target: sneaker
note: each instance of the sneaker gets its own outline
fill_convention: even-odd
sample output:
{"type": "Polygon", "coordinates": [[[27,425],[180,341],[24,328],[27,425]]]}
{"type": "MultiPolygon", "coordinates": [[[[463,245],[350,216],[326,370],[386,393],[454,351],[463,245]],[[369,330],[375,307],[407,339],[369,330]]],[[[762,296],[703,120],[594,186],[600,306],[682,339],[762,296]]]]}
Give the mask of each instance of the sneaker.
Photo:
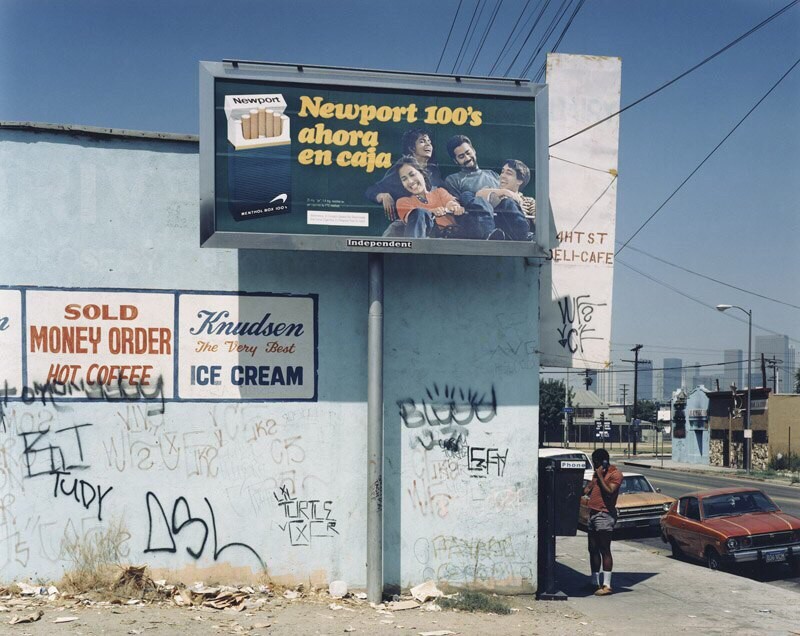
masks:
{"type": "Polygon", "coordinates": [[[599,596],[611,595],[613,593],[611,588],[607,586],[604,586],[600,588],[594,593],[594,595],[599,596]]]}
{"type": "Polygon", "coordinates": [[[583,588],[585,592],[593,594],[597,592],[598,590],[602,589],[601,586],[597,585],[592,582],[588,582],[583,588]]]}
{"type": "Polygon", "coordinates": [[[499,228],[495,228],[487,237],[487,240],[505,240],[506,236],[503,230],[499,228]]]}

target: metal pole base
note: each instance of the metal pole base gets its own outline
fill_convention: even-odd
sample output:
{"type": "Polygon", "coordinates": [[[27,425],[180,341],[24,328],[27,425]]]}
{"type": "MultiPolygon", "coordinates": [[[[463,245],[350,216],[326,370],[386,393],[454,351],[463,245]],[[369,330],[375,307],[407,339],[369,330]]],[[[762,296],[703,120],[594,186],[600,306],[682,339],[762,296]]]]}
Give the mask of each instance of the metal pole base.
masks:
{"type": "Polygon", "coordinates": [[[552,592],[544,592],[536,594],[536,600],[557,601],[565,601],[569,598],[564,592],[560,591],[556,591],[552,592]]]}

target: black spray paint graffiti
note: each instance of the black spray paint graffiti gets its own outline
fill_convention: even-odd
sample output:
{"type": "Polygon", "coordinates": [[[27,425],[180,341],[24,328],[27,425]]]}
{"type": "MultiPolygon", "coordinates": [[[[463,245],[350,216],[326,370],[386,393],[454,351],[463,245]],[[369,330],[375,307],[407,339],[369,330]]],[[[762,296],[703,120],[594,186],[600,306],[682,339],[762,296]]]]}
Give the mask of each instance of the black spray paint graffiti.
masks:
{"type": "Polygon", "coordinates": [[[8,381],[4,379],[0,397],[0,431],[6,432],[6,411],[10,399],[18,399],[27,405],[40,401],[45,407],[48,403],[57,410],[65,410],[70,407],[57,399],[68,397],[80,397],[92,400],[111,402],[133,402],[138,401],[157,402],[156,406],[148,410],[147,415],[163,414],[165,410],[165,401],[163,380],[160,375],[151,385],[131,384],[119,380],[114,384],[90,384],[83,381],[62,383],[56,382],[34,383],[32,387],[23,386],[20,392],[16,387],[9,386],[8,381]]]}
{"type": "Polygon", "coordinates": [[[90,422],[51,431],[49,427],[39,431],[19,433],[23,440],[23,456],[28,478],[61,472],[68,472],[72,470],[82,470],[90,467],[84,461],[80,429],[91,426],[90,422]]]}
{"type": "Polygon", "coordinates": [[[490,474],[495,474],[499,477],[503,476],[507,461],[509,451],[507,448],[503,454],[496,448],[472,447],[467,447],[467,467],[471,477],[484,478],[490,474]]]}
{"type": "MultiPolygon", "coordinates": [[[[157,552],[176,553],[178,548],[174,537],[186,528],[195,525],[203,529],[202,539],[197,550],[186,546],[186,552],[195,559],[199,559],[203,555],[209,535],[209,524],[206,519],[192,515],[189,504],[185,497],[178,497],[172,507],[171,519],[168,521],[164,508],[155,493],[148,491],[146,495],[146,502],[148,518],[148,539],[145,553],[157,552]],[[154,522],[159,525],[158,529],[154,528],[154,522]],[[154,509],[157,513],[154,521],[154,509]]],[[[204,498],[208,511],[213,542],[213,560],[218,560],[221,554],[229,548],[238,547],[248,551],[254,555],[262,569],[266,571],[267,567],[255,549],[245,543],[237,542],[232,542],[219,546],[217,526],[214,510],[209,500],[204,498]]]]}
{"type": "Polygon", "coordinates": [[[589,335],[597,331],[590,325],[596,307],[604,307],[608,303],[591,303],[589,293],[574,298],[568,297],[563,298],[558,301],[563,326],[557,329],[559,336],[559,344],[573,353],[584,351],[583,343],[587,340],[602,340],[602,337],[589,335]]]}
{"type": "Polygon", "coordinates": [[[286,522],[277,526],[289,535],[290,545],[295,546],[309,546],[314,538],[330,538],[340,533],[336,530],[336,520],[331,518],[332,510],[331,511],[332,501],[310,500],[299,500],[295,497],[291,497],[289,491],[285,486],[281,486],[280,491],[273,493],[279,507],[283,508],[286,522]]]}
{"type": "Polygon", "coordinates": [[[449,455],[460,457],[468,435],[467,425],[476,420],[482,423],[489,423],[497,414],[497,400],[494,385],[488,394],[481,394],[471,389],[465,390],[445,385],[442,392],[435,383],[432,390],[426,389],[427,399],[423,398],[419,407],[413,398],[406,398],[398,401],[399,413],[406,428],[416,429],[411,441],[412,448],[422,445],[427,451],[439,445],[449,455]]]}
{"type": "Polygon", "coordinates": [[[98,521],[102,521],[102,510],[103,500],[114,487],[108,487],[104,492],[100,485],[94,486],[88,482],[74,478],[72,486],[70,490],[65,489],[65,484],[69,481],[64,477],[70,477],[70,472],[56,471],[53,497],[58,498],[59,490],[64,495],[68,497],[73,496],[76,502],[81,503],[87,511],[96,500],[97,504],[97,515],[98,521]],[[87,498],[87,490],[90,496],[87,498]]]}

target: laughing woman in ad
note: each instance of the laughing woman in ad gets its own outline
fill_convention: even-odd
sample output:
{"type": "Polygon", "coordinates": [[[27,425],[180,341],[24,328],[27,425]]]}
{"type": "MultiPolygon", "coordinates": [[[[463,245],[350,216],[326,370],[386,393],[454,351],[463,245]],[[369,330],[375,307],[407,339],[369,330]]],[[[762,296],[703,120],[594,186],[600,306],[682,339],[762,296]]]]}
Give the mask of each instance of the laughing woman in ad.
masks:
{"type": "Polygon", "coordinates": [[[397,199],[396,204],[397,215],[404,224],[406,237],[414,237],[478,239],[484,238],[487,233],[482,226],[486,221],[486,215],[491,219],[491,213],[479,208],[472,213],[467,212],[451,194],[443,187],[432,188],[430,179],[415,157],[407,156],[398,160],[393,167],[407,195],[397,199]],[[480,216],[483,223],[478,222],[480,216]]]}
{"type": "MultiPolygon", "coordinates": [[[[420,167],[428,173],[432,188],[443,187],[444,183],[438,166],[433,159],[433,145],[429,134],[426,130],[419,128],[409,129],[404,133],[401,141],[402,155],[414,157],[417,161],[420,167]]],[[[387,218],[392,221],[397,219],[395,203],[398,199],[408,195],[397,175],[396,165],[388,170],[382,179],[367,189],[365,193],[366,198],[382,205],[387,218]]]]}

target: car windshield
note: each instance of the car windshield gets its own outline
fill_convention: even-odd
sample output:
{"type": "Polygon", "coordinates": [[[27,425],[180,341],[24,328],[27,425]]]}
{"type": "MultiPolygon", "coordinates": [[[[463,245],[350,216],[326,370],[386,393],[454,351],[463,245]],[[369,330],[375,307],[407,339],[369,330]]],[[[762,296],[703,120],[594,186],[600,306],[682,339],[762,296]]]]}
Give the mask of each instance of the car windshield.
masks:
{"type": "Polygon", "coordinates": [[[648,493],[653,492],[653,488],[644,476],[639,475],[637,476],[624,476],[620,488],[620,494],[648,493]]]}
{"type": "Polygon", "coordinates": [[[756,490],[708,497],[702,499],[702,504],[705,518],[740,515],[750,513],[776,511],[780,509],[762,492],[756,490]]]}

